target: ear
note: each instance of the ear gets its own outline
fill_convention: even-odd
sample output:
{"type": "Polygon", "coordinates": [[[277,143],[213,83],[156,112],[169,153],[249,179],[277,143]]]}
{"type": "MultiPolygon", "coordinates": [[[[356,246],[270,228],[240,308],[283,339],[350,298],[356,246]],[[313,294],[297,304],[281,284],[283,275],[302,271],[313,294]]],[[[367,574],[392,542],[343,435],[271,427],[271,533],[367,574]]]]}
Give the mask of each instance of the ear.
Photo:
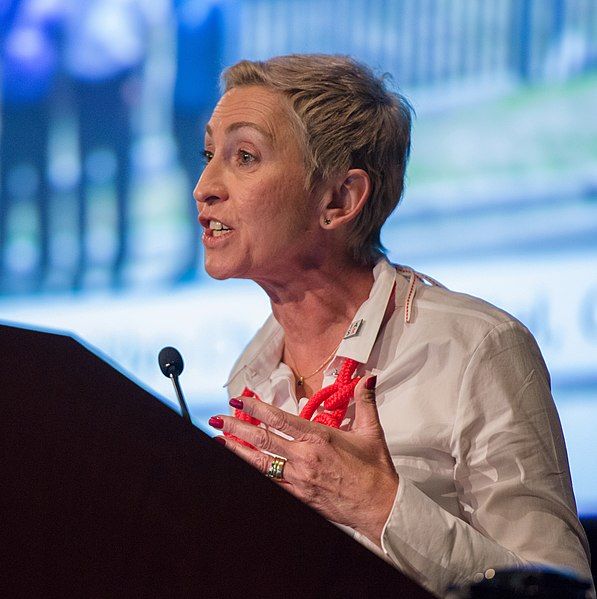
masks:
{"type": "Polygon", "coordinates": [[[340,178],[336,182],[323,197],[323,207],[321,213],[321,227],[328,229],[334,229],[353,221],[361,212],[371,193],[371,182],[368,174],[362,169],[350,169],[340,178]]]}

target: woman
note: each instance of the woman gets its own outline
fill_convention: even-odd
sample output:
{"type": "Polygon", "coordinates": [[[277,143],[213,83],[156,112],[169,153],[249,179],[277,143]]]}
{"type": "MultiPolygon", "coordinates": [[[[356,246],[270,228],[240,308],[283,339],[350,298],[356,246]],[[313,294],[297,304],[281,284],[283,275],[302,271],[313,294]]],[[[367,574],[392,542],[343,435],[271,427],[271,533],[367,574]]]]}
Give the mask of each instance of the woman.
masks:
{"type": "Polygon", "coordinates": [[[243,61],[224,72],[225,91],[207,126],[205,153],[207,164],[194,192],[203,231],[206,270],[213,278],[247,278],[256,281],[270,297],[273,314],[237,361],[227,385],[237,416],[215,415],[209,423],[226,434],[219,441],[290,491],[437,594],[449,585],[467,583],[485,569],[537,562],[570,567],[585,576],[589,574],[586,539],[577,519],[562,434],[549,390],[548,375],[537,346],[528,331],[512,317],[480,300],[451,292],[407,268],[393,266],[385,259],[379,229],[400,200],[410,145],[411,108],[401,96],[392,94],[368,69],[345,57],[311,56],[278,57],[262,63],[243,61]]]}

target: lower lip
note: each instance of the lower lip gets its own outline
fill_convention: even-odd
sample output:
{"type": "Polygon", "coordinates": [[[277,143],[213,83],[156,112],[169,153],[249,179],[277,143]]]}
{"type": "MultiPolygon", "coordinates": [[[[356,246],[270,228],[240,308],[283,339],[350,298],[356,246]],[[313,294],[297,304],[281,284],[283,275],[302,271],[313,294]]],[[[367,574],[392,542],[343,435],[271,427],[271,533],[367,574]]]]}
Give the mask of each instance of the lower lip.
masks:
{"type": "Polygon", "coordinates": [[[207,248],[215,248],[226,242],[233,234],[235,232],[231,230],[230,232],[219,236],[214,236],[210,233],[204,231],[202,237],[202,241],[203,245],[207,248]]]}

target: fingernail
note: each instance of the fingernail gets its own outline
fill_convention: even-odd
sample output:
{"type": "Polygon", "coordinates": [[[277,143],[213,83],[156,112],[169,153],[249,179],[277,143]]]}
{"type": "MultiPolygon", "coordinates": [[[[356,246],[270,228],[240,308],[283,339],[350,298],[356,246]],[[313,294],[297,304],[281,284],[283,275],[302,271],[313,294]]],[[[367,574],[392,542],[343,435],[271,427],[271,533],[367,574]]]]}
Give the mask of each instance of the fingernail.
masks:
{"type": "Polygon", "coordinates": [[[224,446],[226,445],[226,440],[224,436],[217,436],[219,437],[214,437],[214,441],[215,441],[221,445],[224,446]]]}
{"type": "Polygon", "coordinates": [[[368,377],[366,381],[365,382],[365,389],[370,390],[375,390],[377,378],[376,374],[372,376],[368,377]]]}
{"type": "Polygon", "coordinates": [[[237,398],[233,398],[229,400],[229,405],[234,408],[239,410],[243,410],[244,405],[242,400],[237,398]]]}
{"type": "Polygon", "coordinates": [[[219,417],[211,417],[208,422],[209,425],[217,429],[222,429],[224,425],[223,419],[219,417]]]}

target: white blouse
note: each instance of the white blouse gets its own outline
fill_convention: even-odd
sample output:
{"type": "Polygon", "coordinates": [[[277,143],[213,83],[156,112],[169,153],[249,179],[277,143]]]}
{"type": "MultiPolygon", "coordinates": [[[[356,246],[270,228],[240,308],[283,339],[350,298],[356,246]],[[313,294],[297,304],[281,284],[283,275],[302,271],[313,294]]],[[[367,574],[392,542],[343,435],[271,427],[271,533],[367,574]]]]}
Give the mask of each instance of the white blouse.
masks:
{"type": "MultiPolygon", "coordinates": [[[[363,365],[357,373],[370,371],[377,375],[377,405],[389,450],[400,479],[397,494],[382,534],[383,557],[434,593],[441,595],[450,584],[466,584],[492,569],[536,563],[570,568],[591,580],[586,536],[577,516],[565,446],[559,419],[551,396],[549,376],[537,344],[528,330],[512,316],[477,298],[450,291],[407,268],[393,266],[383,258],[373,269],[375,280],[369,299],[358,309],[350,329],[357,333],[344,339],[324,374],[323,386],[331,384],[344,358],[353,358],[363,365]],[[382,320],[395,285],[396,309],[384,327],[382,320]]],[[[293,373],[281,360],[285,334],[271,315],[235,363],[227,385],[230,397],[239,396],[246,385],[264,401],[297,415],[307,399],[295,397],[293,373]]],[[[379,547],[349,528],[348,533],[380,555],[379,547]]],[[[349,428],[355,407],[350,405],[342,428],[349,428]]]]}

